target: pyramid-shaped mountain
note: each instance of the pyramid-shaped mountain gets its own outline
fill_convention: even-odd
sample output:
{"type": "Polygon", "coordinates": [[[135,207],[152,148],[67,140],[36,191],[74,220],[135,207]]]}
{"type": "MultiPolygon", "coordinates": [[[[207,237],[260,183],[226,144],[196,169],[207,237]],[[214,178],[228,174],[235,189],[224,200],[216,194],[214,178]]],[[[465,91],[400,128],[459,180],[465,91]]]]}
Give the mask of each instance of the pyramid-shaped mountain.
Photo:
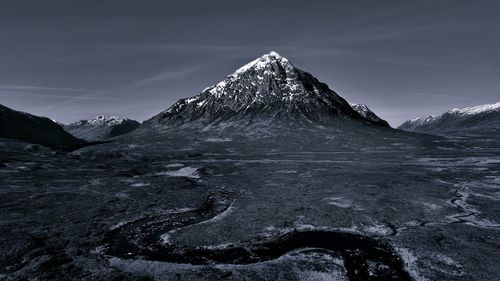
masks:
{"type": "Polygon", "coordinates": [[[303,120],[315,122],[325,122],[337,119],[352,119],[371,124],[380,125],[381,123],[365,118],[351,107],[348,102],[338,95],[325,84],[319,81],[310,74],[297,68],[287,59],[274,52],[270,52],[240,68],[216,85],[207,88],[197,95],[189,98],[181,99],[166,110],[148,120],[145,124],[157,124],[176,125],[194,122],[210,123],[224,121],[244,120],[250,122],[273,119],[280,120],[303,120]]]}

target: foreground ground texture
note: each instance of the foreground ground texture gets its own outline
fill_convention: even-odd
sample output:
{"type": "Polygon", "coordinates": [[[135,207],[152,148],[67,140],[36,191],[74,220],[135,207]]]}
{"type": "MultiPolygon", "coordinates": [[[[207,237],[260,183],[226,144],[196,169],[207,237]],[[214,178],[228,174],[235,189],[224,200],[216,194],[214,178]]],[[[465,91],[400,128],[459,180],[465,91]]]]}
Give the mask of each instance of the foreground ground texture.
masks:
{"type": "Polygon", "coordinates": [[[139,130],[112,143],[84,148],[68,154],[4,139],[0,146],[0,280],[151,280],[497,280],[500,275],[500,148],[495,137],[474,136],[445,138],[405,133],[386,128],[328,127],[311,125],[303,127],[285,126],[245,128],[169,129],[139,130]]]}

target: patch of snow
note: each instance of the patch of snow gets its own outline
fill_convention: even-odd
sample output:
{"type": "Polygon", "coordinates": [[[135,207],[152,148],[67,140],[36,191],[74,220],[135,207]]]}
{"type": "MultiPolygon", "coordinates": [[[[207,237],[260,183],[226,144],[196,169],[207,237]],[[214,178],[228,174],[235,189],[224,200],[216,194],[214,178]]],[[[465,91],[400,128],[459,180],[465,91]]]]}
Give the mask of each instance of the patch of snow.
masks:
{"type": "Polygon", "coordinates": [[[417,259],[408,249],[404,248],[396,248],[396,252],[397,251],[404,262],[404,266],[412,278],[417,281],[428,281],[430,280],[420,275],[417,265],[417,259]]]}
{"type": "Polygon", "coordinates": [[[428,208],[430,210],[435,210],[440,209],[443,207],[432,203],[426,202],[418,202],[428,208]]]}
{"type": "Polygon", "coordinates": [[[458,114],[471,115],[482,113],[484,112],[495,111],[500,110],[500,102],[496,102],[498,103],[490,104],[480,105],[472,107],[459,108],[455,108],[447,112],[454,114],[458,114]]]}
{"type": "Polygon", "coordinates": [[[328,197],[330,198],[325,198],[325,200],[327,203],[328,204],[336,206],[342,208],[348,208],[352,207],[353,203],[351,200],[348,200],[341,197],[328,197]]]}
{"type": "MultiPolygon", "coordinates": [[[[99,246],[94,249],[95,250],[90,251],[91,253],[100,255],[104,254],[106,248],[103,246],[99,246]]],[[[0,276],[1,278],[1,274],[0,276]]]]}
{"type": "Polygon", "coordinates": [[[214,143],[229,142],[233,140],[230,138],[208,138],[203,141],[208,142],[216,142],[214,143]]]}
{"type": "Polygon", "coordinates": [[[186,208],[182,208],[170,209],[166,210],[165,213],[170,214],[184,213],[187,212],[195,210],[192,208],[184,207],[186,208]]]}
{"type": "Polygon", "coordinates": [[[410,124],[415,125],[422,125],[426,124],[431,123],[438,119],[439,117],[434,115],[430,115],[424,118],[420,117],[418,117],[413,119],[409,121],[410,124]]]}
{"type": "Polygon", "coordinates": [[[172,168],[183,167],[184,165],[185,164],[177,163],[173,163],[165,165],[166,168],[172,168]]]}
{"type": "Polygon", "coordinates": [[[110,227],[109,230],[113,230],[117,229],[126,224],[130,222],[131,221],[122,221],[124,222],[120,222],[110,227]]]}
{"type": "Polygon", "coordinates": [[[196,179],[200,178],[200,176],[197,170],[199,170],[197,168],[187,167],[180,168],[182,169],[171,171],[165,171],[154,174],[156,175],[160,175],[174,177],[185,177],[189,178],[196,179]]]}
{"type": "Polygon", "coordinates": [[[189,104],[199,99],[199,97],[197,96],[189,98],[188,97],[185,101],[185,103],[189,104]]]}
{"type": "Polygon", "coordinates": [[[384,225],[373,225],[371,226],[365,227],[363,230],[369,233],[384,236],[390,235],[393,231],[388,227],[384,225]]]}
{"type": "Polygon", "coordinates": [[[129,119],[127,119],[115,116],[104,115],[100,115],[90,120],[83,120],[72,123],[67,126],[87,126],[91,127],[108,126],[118,125],[129,119]]]}
{"type": "Polygon", "coordinates": [[[171,239],[171,235],[173,232],[174,231],[169,231],[171,232],[168,232],[160,236],[160,240],[161,244],[166,246],[167,245],[171,245],[172,243],[171,239]]]}
{"type": "Polygon", "coordinates": [[[138,183],[134,183],[130,185],[133,187],[140,187],[149,186],[150,184],[151,183],[146,183],[140,182],[138,183]]]}

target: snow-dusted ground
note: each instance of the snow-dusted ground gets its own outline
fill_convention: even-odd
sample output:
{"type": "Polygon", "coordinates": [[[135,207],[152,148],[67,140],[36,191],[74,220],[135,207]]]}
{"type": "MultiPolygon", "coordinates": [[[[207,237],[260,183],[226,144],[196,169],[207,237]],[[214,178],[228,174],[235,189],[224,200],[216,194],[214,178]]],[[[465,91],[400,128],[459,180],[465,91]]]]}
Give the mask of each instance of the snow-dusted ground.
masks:
{"type": "MultiPolygon", "coordinates": [[[[108,251],[110,237],[133,237],[153,248],[164,238],[165,247],[221,251],[235,245],[249,245],[279,238],[288,233],[323,231],[361,235],[391,246],[393,254],[403,259],[405,269],[414,280],[497,280],[500,272],[497,266],[500,255],[500,213],[498,208],[500,199],[500,152],[494,137],[476,139],[466,138],[448,139],[401,133],[386,129],[358,132],[354,129],[285,128],[248,132],[233,130],[222,132],[183,131],[179,133],[153,134],[138,132],[112,143],[86,148],[71,154],[63,154],[10,141],[0,141],[0,279],[17,280],[36,278],[43,280],[103,280],[150,277],[160,280],[270,280],[348,280],[345,261],[338,253],[314,248],[297,250],[259,263],[241,264],[237,262],[202,265],[170,263],[150,257],[140,257],[130,247],[130,255],[108,251]],[[215,198],[218,212],[214,212],[207,198],[215,198]],[[206,141],[230,137],[231,141],[206,141]]],[[[367,260],[369,270],[377,270],[377,264],[367,260]]]]}

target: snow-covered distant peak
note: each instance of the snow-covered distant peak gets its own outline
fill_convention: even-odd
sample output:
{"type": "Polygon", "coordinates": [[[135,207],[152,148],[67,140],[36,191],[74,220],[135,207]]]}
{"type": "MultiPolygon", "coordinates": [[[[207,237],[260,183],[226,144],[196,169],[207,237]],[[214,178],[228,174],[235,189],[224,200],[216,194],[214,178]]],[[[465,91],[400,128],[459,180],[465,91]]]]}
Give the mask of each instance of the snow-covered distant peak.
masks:
{"type": "Polygon", "coordinates": [[[498,103],[481,105],[471,107],[459,108],[455,108],[449,111],[447,113],[456,114],[471,115],[478,114],[486,112],[495,111],[500,111],[500,102],[496,102],[498,103]]]}
{"type": "Polygon", "coordinates": [[[442,134],[471,131],[472,130],[493,130],[500,129],[500,102],[489,104],[470,107],[452,109],[438,116],[433,115],[423,118],[416,118],[405,122],[398,127],[400,129],[419,132],[442,134]]]}
{"type": "Polygon", "coordinates": [[[416,125],[421,125],[433,122],[434,121],[439,117],[434,115],[430,115],[426,117],[418,117],[411,120],[409,122],[416,125]]]}
{"type": "Polygon", "coordinates": [[[91,127],[105,126],[109,126],[118,125],[129,119],[127,119],[115,116],[101,115],[89,120],[83,120],[70,124],[70,126],[81,126],[83,125],[91,127]]]}
{"type": "Polygon", "coordinates": [[[100,125],[103,124],[113,125],[122,123],[125,119],[120,117],[114,116],[113,116],[100,115],[88,122],[96,124],[100,125]]]}
{"type": "Polygon", "coordinates": [[[64,126],[64,129],[79,138],[90,141],[101,140],[125,134],[134,130],[140,126],[140,123],[134,120],[114,116],[101,115],[89,120],[83,120],[64,126]]]}

